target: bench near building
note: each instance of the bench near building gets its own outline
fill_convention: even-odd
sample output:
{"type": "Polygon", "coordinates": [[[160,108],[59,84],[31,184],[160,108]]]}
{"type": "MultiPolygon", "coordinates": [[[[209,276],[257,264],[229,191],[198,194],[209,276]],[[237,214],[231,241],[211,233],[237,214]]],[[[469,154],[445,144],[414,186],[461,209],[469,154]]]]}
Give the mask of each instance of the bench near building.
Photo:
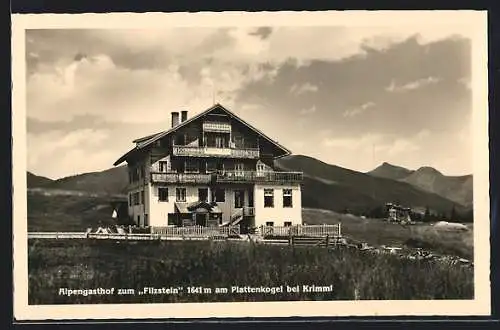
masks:
{"type": "Polygon", "coordinates": [[[128,195],[128,214],[136,224],[142,227],[190,226],[240,226],[242,230],[263,226],[273,226],[282,227],[302,225],[301,206],[301,190],[302,172],[288,172],[275,170],[274,160],[290,154],[289,150],[279,144],[220,104],[216,104],[203,112],[190,118],[187,111],[171,112],[172,122],[168,130],[134,140],[135,147],[117,160],[114,166],[127,162],[129,176],[128,195]]]}

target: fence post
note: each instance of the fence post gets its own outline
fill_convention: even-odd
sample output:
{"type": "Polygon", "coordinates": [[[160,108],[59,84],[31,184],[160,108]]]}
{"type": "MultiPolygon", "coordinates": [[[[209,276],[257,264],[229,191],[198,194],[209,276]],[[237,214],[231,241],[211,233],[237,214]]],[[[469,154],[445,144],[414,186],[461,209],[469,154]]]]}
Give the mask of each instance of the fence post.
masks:
{"type": "Polygon", "coordinates": [[[341,237],[341,224],[339,221],[338,228],[338,236],[341,237]]]}
{"type": "Polygon", "coordinates": [[[329,236],[327,233],[326,238],[326,248],[330,247],[329,246],[329,236]]]}

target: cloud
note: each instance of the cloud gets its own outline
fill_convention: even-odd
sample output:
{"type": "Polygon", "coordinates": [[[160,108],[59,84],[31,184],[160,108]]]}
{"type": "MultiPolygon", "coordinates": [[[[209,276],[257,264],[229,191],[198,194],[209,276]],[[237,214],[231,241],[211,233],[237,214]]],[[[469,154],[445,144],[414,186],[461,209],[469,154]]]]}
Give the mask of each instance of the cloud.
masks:
{"type": "Polygon", "coordinates": [[[373,107],[376,105],[375,103],[370,101],[370,102],[363,103],[363,104],[357,107],[344,111],[343,116],[346,117],[353,117],[359,115],[363,113],[368,109],[373,107]]]}
{"type": "Polygon", "coordinates": [[[180,107],[190,109],[193,114],[206,108],[212,104],[214,91],[224,91],[218,94],[218,101],[227,104],[232,104],[233,93],[247,81],[265,76],[256,67],[249,70],[254,74],[247,76],[239,67],[225,66],[204,66],[199,68],[200,82],[193,84],[183,78],[179,71],[179,66],[173,65],[161,70],[131,70],[116,66],[109,56],[102,54],[59,65],[52,71],[34,73],[28,81],[27,89],[28,97],[28,116],[44,120],[68,120],[77,114],[97,115],[109,120],[118,120],[128,122],[152,122],[169,119],[169,111],[179,109],[180,107]],[[145,109],[149,115],[144,116],[145,109]]]}
{"type": "MultiPolygon", "coordinates": [[[[459,139],[457,134],[470,119],[472,105],[470,84],[471,74],[471,40],[449,36],[454,32],[462,33],[461,29],[431,29],[424,26],[418,27],[385,28],[379,27],[273,27],[271,31],[258,27],[240,28],[182,28],[166,30],[28,30],[27,57],[28,68],[27,95],[28,130],[31,134],[30,151],[30,167],[38,174],[68,173],[72,170],[83,170],[85,166],[69,164],[65,155],[82,156],[101,150],[94,160],[96,168],[110,164],[130,147],[132,139],[162,130],[170,126],[170,112],[181,108],[189,110],[191,116],[209,107],[215,101],[225,105],[274,139],[319,159],[355,169],[365,169],[380,161],[388,161],[407,166],[440,164],[438,160],[454,156],[466,160],[471,148],[465,138],[459,139]],[[72,152],[69,145],[58,145],[60,153],[36,143],[50,144],[54,141],[66,140],[66,135],[89,129],[106,135],[99,148],[82,144],[72,152]],[[32,149],[45,150],[49,158],[32,149]],[[299,136],[303,144],[295,143],[299,136]],[[370,111],[376,108],[384,111],[370,111]]],[[[467,162],[441,162],[447,166],[442,171],[467,171],[467,162]]]]}
{"type": "Polygon", "coordinates": [[[27,138],[29,154],[28,161],[28,168],[37,174],[42,174],[51,178],[59,178],[65,176],[109,168],[112,160],[116,155],[112,149],[107,149],[103,143],[109,137],[105,131],[98,131],[90,129],[84,129],[70,132],[65,132],[56,130],[40,134],[28,133],[27,138]]]}
{"type": "Polygon", "coordinates": [[[385,88],[386,91],[391,92],[401,92],[414,90],[425,86],[434,84],[438,83],[441,79],[434,77],[428,77],[409,82],[399,86],[395,84],[395,80],[392,80],[390,85],[385,88]]]}
{"type": "Polygon", "coordinates": [[[249,34],[253,36],[258,36],[262,39],[266,39],[270,36],[273,31],[273,28],[269,27],[260,27],[253,31],[249,33],[249,34]]]}
{"type": "Polygon", "coordinates": [[[290,91],[293,94],[298,95],[309,92],[317,92],[319,87],[310,83],[306,82],[305,84],[299,85],[295,84],[291,86],[290,91]]]}
{"type": "Polygon", "coordinates": [[[318,110],[316,110],[316,106],[314,105],[308,108],[301,109],[299,112],[300,115],[309,115],[314,113],[318,110]]]}

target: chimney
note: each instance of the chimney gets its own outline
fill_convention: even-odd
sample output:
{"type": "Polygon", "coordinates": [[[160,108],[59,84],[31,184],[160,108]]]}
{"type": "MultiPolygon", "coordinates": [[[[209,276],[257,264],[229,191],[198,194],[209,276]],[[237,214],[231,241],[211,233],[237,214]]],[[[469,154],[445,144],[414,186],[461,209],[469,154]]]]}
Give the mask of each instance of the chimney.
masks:
{"type": "Polygon", "coordinates": [[[179,112],[173,112],[171,113],[172,117],[172,128],[178,125],[179,123],[179,112]]]}
{"type": "Polygon", "coordinates": [[[188,112],[189,111],[181,111],[181,122],[183,122],[187,120],[188,112]]]}

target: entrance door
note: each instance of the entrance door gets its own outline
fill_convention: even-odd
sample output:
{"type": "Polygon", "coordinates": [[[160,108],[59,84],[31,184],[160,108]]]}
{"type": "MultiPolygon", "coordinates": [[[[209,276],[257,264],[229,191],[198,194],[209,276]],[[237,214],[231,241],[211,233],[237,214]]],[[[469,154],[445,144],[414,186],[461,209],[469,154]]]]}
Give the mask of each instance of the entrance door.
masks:
{"type": "Polygon", "coordinates": [[[207,214],[205,213],[197,213],[195,217],[195,224],[199,226],[206,226],[207,222],[207,214]]]}
{"type": "Polygon", "coordinates": [[[235,190],[234,193],[234,207],[237,208],[242,208],[244,203],[244,190],[235,190]]]}
{"type": "Polygon", "coordinates": [[[199,188],[198,191],[198,197],[200,201],[208,202],[208,188],[199,188]]]}
{"type": "Polygon", "coordinates": [[[254,198],[253,189],[250,189],[248,192],[248,206],[250,207],[254,207],[254,198]]]}

